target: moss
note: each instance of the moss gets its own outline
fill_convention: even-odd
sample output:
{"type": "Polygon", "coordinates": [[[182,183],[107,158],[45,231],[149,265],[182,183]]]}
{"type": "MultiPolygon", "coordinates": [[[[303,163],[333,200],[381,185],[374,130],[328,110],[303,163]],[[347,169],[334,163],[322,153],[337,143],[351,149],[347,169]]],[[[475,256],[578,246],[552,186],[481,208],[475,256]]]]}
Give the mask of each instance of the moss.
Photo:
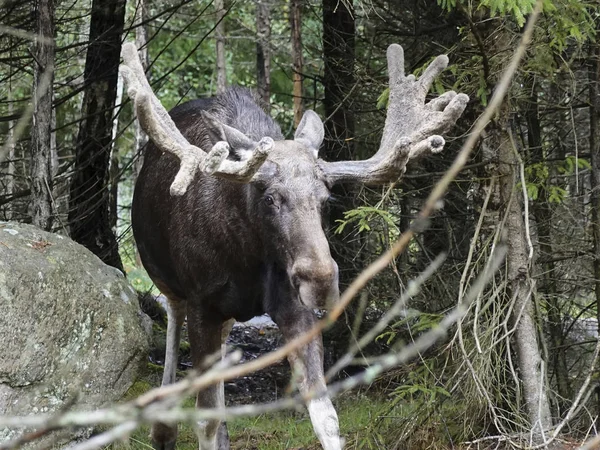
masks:
{"type": "Polygon", "coordinates": [[[162,374],[163,370],[164,369],[162,365],[160,365],[150,362],[148,362],[147,365],[148,371],[155,374],[158,373],[162,374]]]}
{"type": "Polygon", "coordinates": [[[143,379],[138,379],[140,380],[135,381],[133,385],[128,389],[124,395],[124,400],[132,400],[151,390],[154,386],[148,381],[143,379]]]}
{"type": "Polygon", "coordinates": [[[154,321],[153,320],[152,329],[153,333],[162,334],[162,335],[166,335],[166,330],[163,326],[158,323],[154,321]]]}
{"type": "Polygon", "coordinates": [[[187,341],[182,339],[180,345],[180,352],[189,354],[191,347],[190,348],[190,343],[187,341]]]}

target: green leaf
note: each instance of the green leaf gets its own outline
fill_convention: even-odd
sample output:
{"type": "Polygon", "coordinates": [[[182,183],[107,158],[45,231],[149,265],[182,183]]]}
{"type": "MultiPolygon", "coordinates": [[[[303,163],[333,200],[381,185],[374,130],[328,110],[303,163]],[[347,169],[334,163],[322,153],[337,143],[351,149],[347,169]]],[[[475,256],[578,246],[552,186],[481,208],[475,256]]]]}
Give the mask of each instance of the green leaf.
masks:
{"type": "Polygon", "coordinates": [[[539,193],[538,186],[534,184],[530,183],[527,183],[526,186],[527,194],[530,200],[536,200],[538,197],[539,193]]]}
{"type": "Polygon", "coordinates": [[[380,95],[377,100],[377,108],[380,109],[386,109],[388,105],[389,101],[389,88],[386,88],[380,95]]]}

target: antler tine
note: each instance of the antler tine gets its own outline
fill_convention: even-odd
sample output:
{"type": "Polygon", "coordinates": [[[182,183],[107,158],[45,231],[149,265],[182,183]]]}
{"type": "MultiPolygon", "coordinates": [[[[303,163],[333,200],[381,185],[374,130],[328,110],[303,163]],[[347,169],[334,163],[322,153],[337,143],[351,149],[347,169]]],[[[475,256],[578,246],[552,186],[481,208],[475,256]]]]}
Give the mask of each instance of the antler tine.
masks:
{"type": "MultiPolygon", "coordinates": [[[[204,173],[215,173],[219,176],[234,181],[245,183],[258,180],[264,176],[259,173],[259,169],[267,158],[270,151],[274,144],[273,138],[265,137],[259,141],[250,158],[244,161],[233,161],[224,159],[220,165],[212,167],[218,167],[218,171],[212,172],[208,162],[210,156],[204,164],[204,173]]],[[[219,145],[218,142],[213,149],[219,145]]]]}
{"type": "Polygon", "coordinates": [[[131,43],[124,43],[122,50],[122,55],[125,65],[120,68],[127,82],[128,88],[128,94],[134,102],[138,92],[146,93],[148,99],[144,107],[154,112],[155,118],[174,140],[181,146],[189,145],[188,141],[181,134],[171,119],[168,113],[161,103],[154,94],[148,82],[141,64],[139,58],[135,44],[131,43]]]}
{"type": "Polygon", "coordinates": [[[272,138],[263,138],[258,144],[250,158],[244,161],[233,161],[227,160],[229,153],[229,143],[222,141],[216,143],[208,153],[202,149],[189,143],[177,128],[169,114],[154,94],[147,80],[138,56],[136,46],[132,43],[124,43],[122,50],[122,56],[125,64],[119,68],[128,86],[127,92],[134,104],[134,108],[142,128],[157,147],[163,151],[174,154],[180,161],[180,168],[170,188],[171,195],[184,195],[199,169],[205,173],[240,182],[249,182],[256,176],[259,169],[266,159],[273,144],[272,138]]]}
{"type": "Polygon", "coordinates": [[[141,126],[155,144],[163,151],[174,154],[180,161],[180,168],[170,188],[171,195],[183,195],[186,191],[200,167],[200,163],[206,159],[206,153],[201,149],[190,144],[178,130],[165,109],[155,96],[146,78],[135,47],[134,43],[125,43],[122,49],[122,55],[124,62],[120,69],[128,87],[127,91],[134,104],[135,111],[141,126]]]}
{"type": "Polygon", "coordinates": [[[387,54],[390,92],[387,117],[379,150],[370,159],[362,161],[321,162],[324,171],[332,182],[356,181],[369,184],[381,184],[395,181],[405,172],[407,163],[424,155],[440,152],[446,143],[440,135],[452,128],[464,110],[469,100],[468,95],[448,92],[426,104],[426,96],[436,77],[447,67],[449,57],[442,55],[436,57],[418,80],[412,75],[404,76],[404,53],[401,45],[393,44],[388,47],[387,54]]]}

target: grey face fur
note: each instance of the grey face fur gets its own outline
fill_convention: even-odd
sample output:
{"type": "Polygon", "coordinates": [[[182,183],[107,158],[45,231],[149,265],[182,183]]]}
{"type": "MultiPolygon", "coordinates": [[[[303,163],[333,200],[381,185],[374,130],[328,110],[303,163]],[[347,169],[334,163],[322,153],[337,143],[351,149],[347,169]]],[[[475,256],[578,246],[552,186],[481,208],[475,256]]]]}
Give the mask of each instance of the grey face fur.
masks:
{"type": "MultiPolygon", "coordinates": [[[[264,238],[284,265],[290,281],[303,304],[312,307],[327,307],[338,298],[338,272],[337,265],[332,258],[322,224],[324,209],[330,193],[315,157],[316,148],[307,146],[303,141],[276,141],[264,167],[271,170],[265,181],[254,182],[256,195],[255,203],[258,216],[262,217],[264,238]]],[[[313,141],[316,147],[318,141],[313,141]]]]}

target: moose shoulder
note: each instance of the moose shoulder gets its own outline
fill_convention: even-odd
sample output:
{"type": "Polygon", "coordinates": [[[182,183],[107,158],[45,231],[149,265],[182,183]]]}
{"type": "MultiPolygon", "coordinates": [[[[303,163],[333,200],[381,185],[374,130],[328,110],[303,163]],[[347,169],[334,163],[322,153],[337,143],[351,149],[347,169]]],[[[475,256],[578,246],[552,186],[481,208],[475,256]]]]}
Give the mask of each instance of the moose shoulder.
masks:
{"type": "MultiPolygon", "coordinates": [[[[220,350],[234,320],[245,320],[267,311],[278,325],[287,341],[307,332],[316,321],[312,308],[328,306],[338,298],[337,266],[331,255],[322,225],[322,211],[332,185],[343,181],[377,184],[398,180],[410,160],[443,149],[444,141],[440,135],[452,127],[466,106],[469,97],[451,91],[425,104],[425,97],[434,79],[447,66],[447,57],[439,56],[418,79],[404,76],[403,48],[394,44],[387,50],[390,79],[390,103],[380,149],[367,161],[325,162],[317,157],[324,135],[323,124],[315,112],[306,111],[292,140],[285,140],[277,124],[262,111],[248,90],[234,88],[215,98],[188,102],[167,113],[150,89],[132,43],[123,47],[123,71],[140,123],[151,139],[135,190],[132,217],[134,234],[143,263],[158,288],[167,296],[169,321],[163,385],[174,382],[181,326],[186,315],[194,368],[202,370],[206,357],[220,350]]],[[[299,391],[318,393],[307,405],[311,421],[321,444],[327,450],[341,449],[337,414],[325,390],[322,341],[319,336],[289,358],[300,374],[299,391]]],[[[228,448],[226,431],[217,420],[199,422],[197,427],[200,449],[228,448]]],[[[175,448],[177,428],[156,423],[151,430],[155,448],[175,448]]],[[[209,408],[224,407],[223,383],[197,393],[197,407],[209,408]]]]}

